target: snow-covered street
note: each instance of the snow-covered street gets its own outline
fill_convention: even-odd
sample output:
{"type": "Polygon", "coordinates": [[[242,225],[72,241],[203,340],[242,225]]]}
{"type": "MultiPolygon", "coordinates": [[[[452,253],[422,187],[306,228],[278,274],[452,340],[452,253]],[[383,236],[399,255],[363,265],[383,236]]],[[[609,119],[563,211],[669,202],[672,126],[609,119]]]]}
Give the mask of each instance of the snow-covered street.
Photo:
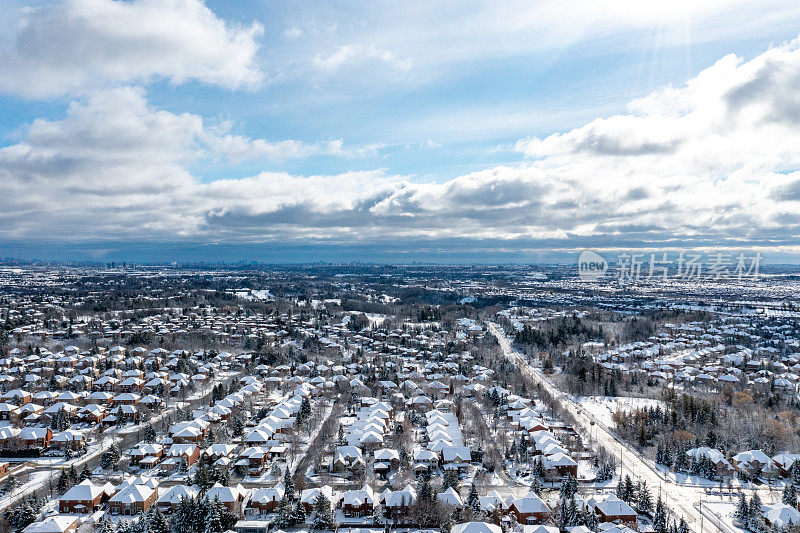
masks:
{"type": "MultiPolygon", "coordinates": [[[[645,481],[654,493],[659,495],[670,509],[684,517],[692,531],[700,532],[700,525],[703,517],[694,504],[702,499],[708,499],[709,495],[697,488],[681,486],[664,480],[651,463],[629,446],[616,437],[602,420],[554,386],[539,369],[527,363],[522,355],[512,347],[510,340],[497,324],[489,322],[487,330],[497,338],[503,352],[508,359],[518,365],[523,373],[550,393],[576,420],[577,430],[615,455],[622,465],[622,470],[636,480],[645,481]]],[[[725,533],[731,533],[726,530],[722,530],[709,520],[705,520],[704,528],[725,533]]]]}

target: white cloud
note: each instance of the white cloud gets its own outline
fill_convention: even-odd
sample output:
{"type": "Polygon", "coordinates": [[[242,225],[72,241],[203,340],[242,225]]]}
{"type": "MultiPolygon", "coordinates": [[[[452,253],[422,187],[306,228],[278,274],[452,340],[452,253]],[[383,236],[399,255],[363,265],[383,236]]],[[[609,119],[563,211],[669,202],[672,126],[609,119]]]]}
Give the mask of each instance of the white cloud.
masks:
{"type": "Polygon", "coordinates": [[[302,29],[297,27],[291,27],[284,30],[283,34],[287,39],[291,40],[295,40],[300,38],[304,33],[302,29]]]}
{"type": "MultiPolygon", "coordinates": [[[[242,188],[245,181],[223,180],[213,185],[204,185],[185,169],[191,163],[204,157],[219,157],[236,160],[265,158],[278,159],[323,155],[353,158],[374,154],[375,146],[345,148],[340,140],[311,145],[295,140],[272,142],[227,133],[229,125],[205,126],[201,117],[186,113],[180,115],[149,108],[141,88],[121,88],[95,93],[86,103],[72,102],[65,118],[58,121],[36,120],[27,128],[24,141],[0,149],[0,179],[4,192],[0,197],[0,235],[27,237],[44,234],[70,237],[135,235],[147,238],[151,235],[186,235],[197,232],[206,214],[226,211],[217,194],[227,187],[241,191],[243,203],[254,201],[261,205],[273,205],[260,196],[246,193],[242,188]]],[[[271,190],[268,199],[273,202],[303,194],[303,187],[296,184],[283,191],[271,190]]],[[[334,190],[345,191],[336,180],[330,180],[334,190]]],[[[358,190],[369,190],[370,186],[361,183],[358,190]]]]}
{"type": "Polygon", "coordinates": [[[385,49],[378,48],[373,45],[347,45],[339,47],[334,53],[327,56],[316,55],[313,61],[314,65],[321,70],[327,72],[333,72],[349,65],[360,63],[367,61],[378,61],[389,65],[402,71],[408,71],[411,67],[411,61],[408,59],[402,59],[390,51],[385,49]]]}
{"type": "Polygon", "coordinates": [[[800,233],[800,151],[800,40],[773,48],[748,61],[728,55],[681,87],[667,88],[631,103],[626,113],[600,119],[573,130],[540,138],[521,139],[516,147],[529,158],[518,166],[501,166],[439,182],[420,182],[380,170],[324,176],[297,176],[284,173],[263,173],[247,179],[222,179],[206,184],[186,171],[187,163],[206,154],[230,158],[303,156],[316,153],[347,155],[340,140],[310,145],[297,141],[271,142],[235,135],[224,125],[208,128],[198,116],[150,110],[139,91],[128,89],[101,93],[86,104],[73,104],[63,121],[34,121],[23,142],[0,149],[0,179],[9,189],[0,199],[0,237],[37,239],[39,235],[170,240],[180,236],[241,242],[301,239],[382,241],[391,238],[554,240],[568,244],[573,242],[669,244],[674,243],[797,246],[800,233]]]}
{"type": "Polygon", "coordinates": [[[54,3],[18,11],[15,32],[0,43],[0,90],[28,97],[42,97],[81,92],[111,83],[143,82],[161,78],[176,84],[191,80],[232,88],[257,86],[264,76],[255,61],[258,45],[256,40],[264,30],[258,22],[244,27],[222,21],[200,0],[62,0],[54,3]]]}
{"type": "MultiPolygon", "coordinates": [[[[503,0],[471,2],[467,4],[433,0],[410,7],[407,3],[390,4],[382,3],[316,5],[312,21],[297,20],[300,25],[306,24],[311,32],[321,19],[336,29],[331,39],[319,39],[317,47],[287,50],[293,59],[307,54],[318,67],[331,69],[359,58],[363,61],[368,51],[391,51],[391,55],[414,67],[414,83],[427,83],[451,76],[459,79],[474,66],[505,59],[529,59],[535,64],[550,64],[567,51],[574,55],[605,55],[620,51],[641,53],[647,43],[657,44],[663,53],[685,53],[685,48],[709,41],[760,38],[767,39],[796,30],[800,4],[786,0],[767,0],[757,3],[740,0],[716,0],[701,2],[687,0],[665,3],[618,0],[603,2],[584,0],[565,2],[558,0],[503,0]]],[[[391,75],[382,80],[390,87],[397,81],[391,75]]]]}

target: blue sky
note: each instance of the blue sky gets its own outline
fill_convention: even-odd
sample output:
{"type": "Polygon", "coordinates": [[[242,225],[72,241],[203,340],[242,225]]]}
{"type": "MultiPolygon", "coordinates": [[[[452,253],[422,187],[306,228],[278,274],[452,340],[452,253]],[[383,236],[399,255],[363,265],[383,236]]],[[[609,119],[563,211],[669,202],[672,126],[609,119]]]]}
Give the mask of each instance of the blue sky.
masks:
{"type": "Polygon", "coordinates": [[[800,177],[794,147],[799,140],[800,6],[795,2],[626,2],[495,2],[456,4],[449,2],[202,2],[198,0],[72,0],[34,3],[0,0],[0,71],[0,189],[0,254],[86,258],[167,259],[211,248],[208,259],[268,259],[279,247],[305,259],[361,259],[379,256],[439,260],[537,260],[563,256],[586,244],[605,249],[633,246],[759,248],[775,257],[795,257],[800,247],[800,177]]]}

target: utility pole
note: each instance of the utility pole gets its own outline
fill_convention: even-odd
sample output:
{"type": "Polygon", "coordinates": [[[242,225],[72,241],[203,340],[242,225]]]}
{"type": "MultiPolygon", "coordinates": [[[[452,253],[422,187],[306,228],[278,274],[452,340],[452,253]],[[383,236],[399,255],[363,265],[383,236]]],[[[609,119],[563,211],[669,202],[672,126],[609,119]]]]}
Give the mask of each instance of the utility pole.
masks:
{"type": "Polygon", "coordinates": [[[700,533],[703,533],[704,516],[702,510],[702,498],[699,503],[700,516],[701,520],[700,529],[700,533]]]}

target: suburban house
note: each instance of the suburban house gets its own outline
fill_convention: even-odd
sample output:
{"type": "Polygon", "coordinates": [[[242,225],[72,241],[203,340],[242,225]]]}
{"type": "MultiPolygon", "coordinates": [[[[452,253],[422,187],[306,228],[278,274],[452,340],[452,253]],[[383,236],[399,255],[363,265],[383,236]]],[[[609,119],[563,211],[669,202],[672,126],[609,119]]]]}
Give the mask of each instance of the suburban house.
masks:
{"type": "Polygon", "coordinates": [[[108,504],[109,512],[114,515],[137,515],[146,511],[150,506],[156,502],[157,496],[157,490],[146,485],[135,484],[127,486],[118,492],[109,500],[108,504]]]}
{"type": "Polygon", "coordinates": [[[72,487],[59,498],[59,512],[64,513],[93,513],[109,500],[115,490],[113,486],[109,483],[101,486],[95,485],[89,479],[84,481],[72,487]]]}

